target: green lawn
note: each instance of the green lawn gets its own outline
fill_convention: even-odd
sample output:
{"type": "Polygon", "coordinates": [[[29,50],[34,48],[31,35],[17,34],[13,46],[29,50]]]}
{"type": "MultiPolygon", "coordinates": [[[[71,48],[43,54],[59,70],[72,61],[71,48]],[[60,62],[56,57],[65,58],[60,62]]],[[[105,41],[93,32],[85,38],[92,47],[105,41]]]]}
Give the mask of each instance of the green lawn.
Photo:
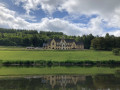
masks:
{"type": "Polygon", "coordinates": [[[118,70],[120,70],[119,66],[118,68],[101,67],[88,67],[90,68],[82,67],[45,67],[41,68],[31,67],[30,68],[24,67],[8,67],[10,68],[6,67],[1,67],[0,70],[0,76],[6,76],[6,75],[10,76],[14,76],[19,75],[19,76],[24,75],[45,75],[45,74],[47,75],[60,74],[58,75],[63,74],[75,74],[88,75],[103,74],[113,74],[118,70]]]}
{"type": "Polygon", "coordinates": [[[0,46],[0,51],[23,51],[27,50],[26,47],[22,47],[10,46],[0,46]]]}
{"type": "Polygon", "coordinates": [[[20,50],[16,51],[4,50],[0,50],[0,60],[8,61],[9,60],[33,60],[31,61],[36,60],[45,60],[58,61],[73,60],[81,60],[79,61],[86,60],[97,61],[101,60],[99,61],[104,60],[120,60],[120,56],[117,56],[113,55],[112,51],[94,51],[90,50],[76,51],[42,51],[44,50],[40,51],[41,50],[37,51],[28,51],[22,50],[24,51],[20,50]]]}

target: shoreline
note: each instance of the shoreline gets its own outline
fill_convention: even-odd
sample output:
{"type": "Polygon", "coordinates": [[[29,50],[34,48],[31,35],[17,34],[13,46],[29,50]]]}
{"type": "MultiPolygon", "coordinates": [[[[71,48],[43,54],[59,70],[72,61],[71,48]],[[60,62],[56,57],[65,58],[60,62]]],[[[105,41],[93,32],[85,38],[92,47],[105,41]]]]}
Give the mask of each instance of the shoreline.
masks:
{"type": "Polygon", "coordinates": [[[4,66],[39,66],[37,67],[42,66],[50,66],[48,67],[55,66],[87,66],[85,67],[90,66],[109,66],[107,67],[111,66],[115,66],[119,67],[120,65],[120,61],[115,60],[111,60],[99,61],[93,61],[89,60],[81,61],[77,61],[71,60],[73,61],[68,60],[64,61],[54,61],[48,60],[50,61],[43,60],[39,60],[33,61],[29,60],[25,61],[2,61],[1,59],[1,65],[4,66]]]}

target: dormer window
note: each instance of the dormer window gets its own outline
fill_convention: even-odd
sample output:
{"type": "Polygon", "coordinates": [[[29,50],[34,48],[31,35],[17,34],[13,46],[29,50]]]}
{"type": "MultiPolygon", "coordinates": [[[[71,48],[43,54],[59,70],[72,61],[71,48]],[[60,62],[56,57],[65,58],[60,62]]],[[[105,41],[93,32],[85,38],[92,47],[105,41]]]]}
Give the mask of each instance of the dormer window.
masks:
{"type": "Polygon", "coordinates": [[[51,44],[54,45],[54,42],[51,44]]]}
{"type": "Polygon", "coordinates": [[[61,41],[64,42],[64,40],[61,41]]]}

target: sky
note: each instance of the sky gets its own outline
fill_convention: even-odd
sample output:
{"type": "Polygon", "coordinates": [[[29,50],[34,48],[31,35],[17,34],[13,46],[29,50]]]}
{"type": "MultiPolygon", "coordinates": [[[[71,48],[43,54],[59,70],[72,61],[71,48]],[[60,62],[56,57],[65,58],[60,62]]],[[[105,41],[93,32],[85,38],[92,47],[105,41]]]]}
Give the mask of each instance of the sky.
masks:
{"type": "Polygon", "coordinates": [[[25,29],[29,30],[46,31],[62,32],[67,35],[77,35],[75,36],[82,35],[92,34],[94,35],[105,36],[106,33],[109,33],[111,35],[120,36],[120,0],[0,0],[0,28],[25,29]]]}

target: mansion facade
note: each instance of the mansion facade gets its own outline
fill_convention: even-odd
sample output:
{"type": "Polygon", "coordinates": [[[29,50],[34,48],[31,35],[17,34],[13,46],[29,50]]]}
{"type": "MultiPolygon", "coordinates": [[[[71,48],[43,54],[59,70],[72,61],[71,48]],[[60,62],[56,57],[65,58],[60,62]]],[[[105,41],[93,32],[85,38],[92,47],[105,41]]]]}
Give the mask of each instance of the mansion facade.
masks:
{"type": "Polygon", "coordinates": [[[64,37],[61,39],[49,39],[48,42],[43,44],[43,48],[46,49],[51,49],[64,50],[78,49],[84,49],[84,45],[83,42],[77,42],[73,39],[64,39],[64,37]]]}

